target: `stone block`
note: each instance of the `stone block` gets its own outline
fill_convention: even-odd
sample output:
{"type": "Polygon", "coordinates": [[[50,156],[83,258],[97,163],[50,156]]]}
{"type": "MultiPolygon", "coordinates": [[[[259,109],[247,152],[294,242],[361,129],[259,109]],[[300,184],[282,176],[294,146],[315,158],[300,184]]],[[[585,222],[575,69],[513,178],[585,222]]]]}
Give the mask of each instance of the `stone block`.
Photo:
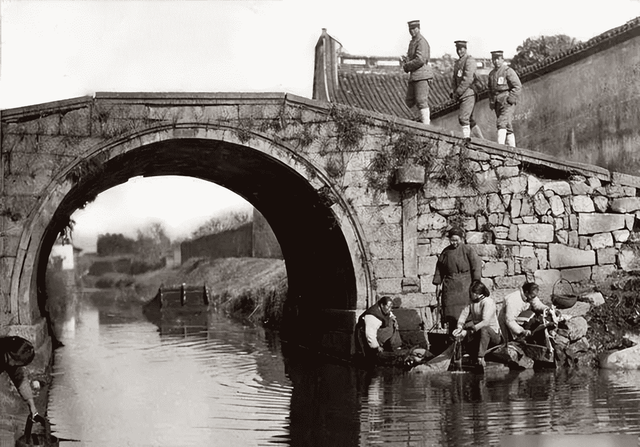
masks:
{"type": "Polygon", "coordinates": [[[534,250],[535,254],[536,259],[537,257],[538,263],[538,267],[541,269],[547,269],[549,265],[548,254],[548,250],[545,248],[537,248],[534,250]]]}
{"type": "Polygon", "coordinates": [[[616,198],[612,200],[610,206],[612,212],[621,213],[631,213],[640,210],[640,197],[623,197],[621,198],[616,198]]]}
{"type": "Polygon", "coordinates": [[[570,247],[560,244],[549,244],[549,265],[553,268],[561,268],[587,266],[591,266],[596,264],[595,255],[595,251],[589,250],[582,250],[570,247]]]}
{"type": "Polygon", "coordinates": [[[577,268],[569,268],[561,270],[561,277],[572,283],[578,283],[591,280],[592,271],[591,267],[579,267],[577,268]]]}
{"type": "Polygon", "coordinates": [[[598,188],[602,186],[600,179],[596,177],[591,177],[587,178],[587,182],[593,189],[598,188]]]}
{"type": "Polygon", "coordinates": [[[533,216],[533,208],[531,202],[526,198],[524,198],[521,205],[520,212],[520,216],[523,217],[529,216],[533,216]]]}
{"type": "MultiPolygon", "coordinates": [[[[430,295],[422,293],[405,293],[403,294],[394,296],[394,307],[397,305],[403,308],[422,308],[430,305],[435,304],[435,299],[430,295]]],[[[396,316],[399,316],[395,308],[393,311],[396,316]]],[[[418,319],[417,322],[418,324],[422,321],[418,319]]]]}
{"type": "Polygon", "coordinates": [[[617,256],[618,250],[614,248],[603,248],[596,251],[597,264],[600,265],[611,264],[615,264],[617,256]]]}
{"type": "Polygon", "coordinates": [[[591,308],[590,304],[586,302],[578,301],[575,305],[570,308],[561,310],[562,314],[572,317],[578,317],[586,315],[591,308]]]}
{"type": "Polygon", "coordinates": [[[630,232],[627,228],[622,230],[616,230],[612,232],[615,242],[618,242],[623,243],[628,241],[630,236],[630,232]]]}
{"type": "Polygon", "coordinates": [[[592,213],[580,213],[578,216],[578,233],[581,235],[594,234],[608,232],[625,228],[625,216],[621,214],[605,213],[600,214],[592,213]]]}
{"type": "Polygon", "coordinates": [[[559,196],[555,195],[554,195],[549,198],[549,204],[551,211],[552,215],[555,217],[562,215],[565,211],[564,204],[562,200],[559,196]]]}
{"type": "Polygon", "coordinates": [[[618,263],[621,269],[625,271],[629,271],[640,270],[640,252],[637,251],[630,248],[621,248],[618,257],[618,263]]]}
{"type": "Polygon", "coordinates": [[[477,173],[475,175],[478,189],[478,193],[483,194],[498,192],[500,190],[499,183],[494,170],[491,170],[483,172],[477,173]]]}
{"type": "Polygon", "coordinates": [[[385,225],[381,225],[372,229],[373,230],[370,236],[370,240],[375,241],[380,241],[385,242],[389,240],[402,240],[402,228],[400,224],[387,224],[385,225]]]}
{"type": "Polygon", "coordinates": [[[592,198],[596,212],[602,213],[607,212],[609,204],[608,206],[609,199],[605,196],[596,196],[592,198]]]}
{"type": "Polygon", "coordinates": [[[520,241],[537,242],[552,242],[554,237],[554,230],[553,225],[545,224],[520,224],[518,227],[518,238],[520,241]]]}
{"type": "Polygon", "coordinates": [[[498,258],[498,250],[496,245],[492,244],[479,244],[477,245],[473,245],[473,248],[478,255],[480,257],[484,259],[493,258],[498,258]]]}
{"type": "Polygon", "coordinates": [[[487,209],[489,213],[504,213],[506,210],[503,202],[499,194],[492,193],[487,196],[487,209]]]}
{"type": "Polygon", "coordinates": [[[466,242],[469,244],[481,244],[485,242],[485,232],[469,231],[466,234],[466,242]]]}
{"type": "Polygon", "coordinates": [[[373,257],[379,259],[401,259],[403,251],[402,242],[399,240],[393,240],[391,241],[380,241],[374,242],[369,245],[370,252],[373,257]]]}
{"type": "Polygon", "coordinates": [[[418,256],[418,274],[420,275],[429,274],[433,275],[434,274],[438,258],[438,256],[418,256]]]}
{"type": "Polygon", "coordinates": [[[590,245],[593,250],[596,250],[608,247],[614,247],[614,240],[612,234],[608,232],[606,233],[601,233],[593,235],[590,239],[590,245]]]}
{"type": "Polygon", "coordinates": [[[505,178],[500,180],[500,192],[502,195],[507,194],[522,194],[526,192],[527,184],[527,177],[523,176],[513,177],[505,178]]]}
{"type": "Polygon", "coordinates": [[[585,318],[581,316],[576,316],[567,321],[568,331],[568,337],[572,343],[579,340],[586,335],[588,328],[589,327],[585,318]]]}
{"type": "Polygon", "coordinates": [[[556,194],[562,196],[567,196],[571,194],[571,188],[568,182],[564,181],[552,181],[544,183],[544,191],[552,191],[556,194]]]}
{"type": "Polygon", "coordinates": [[[401,278],[403,275],[402,259],[384,259],[382,260],[373,260],[374,269],[376,278],[401,278]]]}
{"type": "Polygon", "coordinates": [[[533,196],[533,208],[536,214],[542,216],[546,215],[546,214],[551,208],[550,204],[545,197],[546,196],[540,192],[533,196]]]}
{"type": "Polygon", "coordinates": [[[404,294],[411,293],[415,293],[420,292],[420,283],[418,277],[402,277],[401,284],[402,290],[404,294]]]}
{"type": "Polygon", "coordinates": [[[589,196],[583,195],[571,196],[571,205],[573,212],[580,213],[590,213],[595,211],[595,207],[593,201],[589,196]]]}
{"type": "Polygon", "coordinates": [[[422,214],[418,216],[417,226],[418,230],[442,230],[448,226],[447,219],[443,216],[437,213],[429,213],[425,214],[422,214]]]}
{"type": "Polygon", "coordinates": [[[495,170],[496,173],[498,178],[501,179],[509,178],[518,176],[520,172],[519,168],[515,166],[504,166],[502,167],[497,167],[495,170]]]}
{"type": "Polygon", "coordinates": [[[545,270],[540,269],[534,272],[534,279],[537,284],[541,286],[553,286],[557,281],[561,279],[561,274],[560,270],[551,269],[545,270]]]}
{"type": "Polygon", "coordinates": [[[435,285],[432,284],[433,278],[433,274],[419,276],[420,282],[420,289],[421,293],[426,294],[433,294],[434,299],[435,301],[435,294],[437,289],[435,285]]]}
{"type": "Polygon", "coordinates": [[[376,278],[376,291],[378,296],[389,294],[402,294],[401,278],[376,278]]]}
{"type": "Polygon", "coordinates": [[[452,210],[456,208],[456,202],[457,202],[455,198],[436,198],[428,202],[432,209],[437,211],[442,210],[452,210]]]}
{"type": "Polygon", "coordinates": [[[583,181],[577,181],[571,180],[570,182],[571,190],[573,195],[588,195],[592,193],[593,189],[590,185],[583,181]]]}
{"type": "Polygon", "coordinates": [[[526,257],[521,259],[520,263],[522,272],[526,273],[527,274],[532,274],[536,271],[538,267],[537,258],[535,257],[526,257]]]}
{"type": "Polygon", "coordinates": [[[634,214],[625,214],[625,227],[629,230],[633,231],[634,230],[635,220],[640,212],[640,211],[639,211],[634,214]]]}
{"type": "Polygon", "coordinates": [[[586,299],[592,306],[596,307],[604,304],[605,300],[602,294],[602,293],[593,291],[595,292],[589,292],[582,295],[582,298],[586,299]]]}
{"type": "Polygon", "coordinates": [[[62,115],[60,123],[60,132],[62,135],[81,136],[89,136],[91,129],[91,115],[89,107],[80,109],[72,110],[62,115]]]}
{"type": "Polygon", "coordinates": [[[486,197],[482,195],[478,195],[474,197],[469,197],[462,200],[462,212],[466,215],[472,216],[486,211],[486,197]]]}
{"type": "Polygon", "coordinates": [[[529,175],[528,177],[527,175],[527,193],[529,196],[533,196],[539,191],[543,188],[543,184],[540,180],[533,176],[529,175]]]}
{"type": "Polygon", "coordinates": [[[510,214],[512,218],[517,218],[520,216],[520,212],[522,204],[522,200],[515,198],[511,200],[510,207],[510,214]]]}
{"type": "Polygon", "coordinates": [[[526,281],[526,275],[516,275],[514,276],[495,277],[494,280],[495,287],[498,289],[519,289],[526,281]]]}
{"type": "Polygon", "coordinates": [[[579,238],[578,233],[576,230],[572,230],[568,232],[568,246],[573,248],[577,248],[579,245],[579,238]]]}
{"type": "Polygon", "coordinates": [[[591,278],[596,284],[601,283],[608,277],[616,271],[617,269],[616,265],[612,264],[608,264],[604,265],[597,265],[592,267],[592,271],[591,278]]]}
{"type": "Polygon", "coordinates": [[[505,262],[501,262],[487,262],[483,264],[482,271],[482,276],[486,278],[491,278],[499,276],[505,276],[507,272],[507,266],[505,262]]]}
{"type": "Polygon", "coordinates": [[[431,254],[435,255],[439,255],[446,247],[450,245],[450,243],[449,239],[445,237],[446,238],[435,238],[431,239],[431,254]]]}

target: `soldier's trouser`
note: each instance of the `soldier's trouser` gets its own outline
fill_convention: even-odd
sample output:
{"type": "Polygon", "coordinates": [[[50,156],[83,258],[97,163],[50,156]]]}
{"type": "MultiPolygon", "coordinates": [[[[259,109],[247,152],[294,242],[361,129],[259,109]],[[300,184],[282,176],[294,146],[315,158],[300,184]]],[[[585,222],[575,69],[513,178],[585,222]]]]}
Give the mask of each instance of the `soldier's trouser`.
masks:
{"type": "Polygon", "coordinates": [[[428,80],[420,80],[418,81],[409,81],[406,93],[405,102],[408,108],[416,107],[420,110],[425,109],[429,107],[428,101],[429,91],[429,84],[428,80]]]}
{"type": "Polygon", "coordinates": [[[512,121],[515,107],[512,105],[507,103],[505,99],[502,101],[496,101],[495,106],[495,111],[497,119],[497,129],[506,129],[508,134],[512,134],[513,132],[512,121]]]}
{"type": "Polygon", "coordinates": [[[474,110],[476,102],[476,98],[475,95],[470,95],[461,98],[458,116],[459,124],[462,126],[468,126],[471,128],[475,126],[476,124],[474,117],[474,110]]]}

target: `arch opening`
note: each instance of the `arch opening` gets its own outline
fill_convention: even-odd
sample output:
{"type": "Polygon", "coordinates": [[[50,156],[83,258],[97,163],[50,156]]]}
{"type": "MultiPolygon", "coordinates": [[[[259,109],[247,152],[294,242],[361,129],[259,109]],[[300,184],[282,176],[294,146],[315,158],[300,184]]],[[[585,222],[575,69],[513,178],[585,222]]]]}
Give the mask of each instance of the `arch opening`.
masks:
{"type": "MultiPolygon", "coordinates": [[[[344,217],[337,216],[332,209],[334,202],[311,184],[308,177],[313,177],[313,168],[307,165],[307,173],[294,168],[271,155],[241,144],[219,140],[180,138],[154,142],[122,152],[110,158],[104,152],[93,155],[102,162],[99,170],[71,187],[60,202],[45,230],[41,240],[35,275],[35,289],[41,292],[44,286],[48,256],[59,233],[68,222],[71,215],[102,192],[138,176],[186,176],[213,182],[236,193],[254,206],[268,221],[280,245],[285,262],[288,281],[288,295],[283,317],[283,332],[295,334],[302,344],[315,345],[321,343],[321,333],[328,322],[322,320],[327,311],[354,311],[358,303],[358,287],[353,260],[362,254],[355,255],[343,233],[344,217]]],[[[39,292],[38,300],[41,312],[45,307],[39,292]]]]}

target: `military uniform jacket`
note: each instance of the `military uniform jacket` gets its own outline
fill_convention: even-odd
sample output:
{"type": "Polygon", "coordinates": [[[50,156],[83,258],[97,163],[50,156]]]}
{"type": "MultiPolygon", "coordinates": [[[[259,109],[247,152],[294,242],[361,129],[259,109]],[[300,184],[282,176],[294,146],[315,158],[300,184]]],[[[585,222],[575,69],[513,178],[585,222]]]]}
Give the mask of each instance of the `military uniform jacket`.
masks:
{"type": "Polygon", "coordinates": [[[454,65],[453,82],[453,89],[454,99],[466,97],[470,96],[474,94],[474,84],[476,80],[476,67],[477,67],[475,59],[468,54],[455,61],[454,65]]]}
{"type": "Polygon", "coordinates": [[[420,34],[419,34],[410,41],[407,54],[407,61],[404,63],[403,68],[405,72],[410,73],[409,81],[415,81],[432,79],[433,75],[430,67],[428,64],[430,56],[430,47],[426,39],[420,34]]]}
{"type": "Polygon", "coordinates": [[[488,79],[488,83],[490,95],[490,102],[502,101],[502,99],[505,95],[508,103],[514,105],[516,104],[520,94],[522,86],[519,78],[515,71],[505,63],[498,68],[494,68],[490,73],[488,79]]]}

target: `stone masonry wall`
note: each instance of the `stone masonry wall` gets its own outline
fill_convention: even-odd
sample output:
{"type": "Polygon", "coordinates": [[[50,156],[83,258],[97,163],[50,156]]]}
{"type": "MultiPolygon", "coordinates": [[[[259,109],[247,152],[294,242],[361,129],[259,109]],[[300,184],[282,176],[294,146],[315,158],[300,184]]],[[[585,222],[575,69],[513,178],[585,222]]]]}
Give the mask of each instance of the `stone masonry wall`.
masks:
{"type": "Polygon", "coordinates": [[[564,293],[573,288],[576,293],[592,288],[617,269],[630,270],[638,268],[633,242],[637,237],[636,221],[640,216],[640,198],[635,187],[606,184],[597,178],[577,175],[544,179],[530,173],[517,159],[471,150],[468,155],[479,184],[478,189],[439,186],[433,179],[428,179],[418,195],[417,228],[418,232],[417,245],[419,289],[414,292],[396,287],[378,289],[379,295],[390,294],[399,298],[402,306],[431,308],[434,312],[436,289],[432,282],[438,256],[449,243],[446,233],[453,225],[461,225],[466,231],[466,242],[471,245],[483,261],[482,278],[500,307],[506,294],[518,289],[526,281],[534,281],[541,286],[541,299],[549,301],[552,291],[564,293]]]}

